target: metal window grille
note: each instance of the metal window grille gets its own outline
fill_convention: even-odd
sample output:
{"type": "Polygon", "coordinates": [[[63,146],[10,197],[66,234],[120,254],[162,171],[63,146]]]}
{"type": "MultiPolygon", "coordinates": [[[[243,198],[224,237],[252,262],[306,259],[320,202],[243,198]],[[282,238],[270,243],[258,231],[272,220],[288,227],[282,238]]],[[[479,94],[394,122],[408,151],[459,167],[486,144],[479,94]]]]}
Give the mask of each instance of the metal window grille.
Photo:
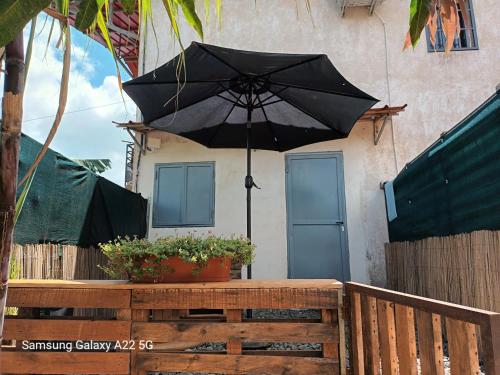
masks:
{"type": "Polygon", "coordinates": [[[134,150],[134,146],[132,142],[126,142],[126,153],[125,174],[125,186],[133,180],[133,166],[134,150]]]}
{"type": "MultiPolygon", "coordinates": [[[[460,27],[460,31],[455,36],[452,50],[456,51],[465,50],[475,50],[479,48],[478,43],[473,8],[471,0],[466,0],[466,10],[469,16],[470,24],[466,27],[463,16],[462,9],[458,8],[460,27]]],[[[443,30],[441,17],[438,17],[438,22],[435,46],[432,46],[430,39],[429,29],[426,27],[427,44],[429,52],[443,52],[445,49],[445,45],[446,41],[443,30]]]]}

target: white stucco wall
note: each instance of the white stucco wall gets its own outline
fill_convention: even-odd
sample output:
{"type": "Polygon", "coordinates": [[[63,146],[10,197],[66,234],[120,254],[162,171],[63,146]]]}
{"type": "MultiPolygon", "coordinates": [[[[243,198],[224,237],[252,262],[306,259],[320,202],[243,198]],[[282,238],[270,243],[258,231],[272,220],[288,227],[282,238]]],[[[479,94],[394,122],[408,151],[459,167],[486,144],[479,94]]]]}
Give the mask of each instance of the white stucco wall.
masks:
{"type": "MultiPolygon", "coordinates": [[[[345,17],[341,19],[334,0],[312,0],[312,20],[299,0],[298,14],[293,0],[258,0],[256,7],[251,0],[224,0],[223,4],[222,29],[218,29],[213,19],[205,30],[205,42],[232,48],[263,51],[299,53],[326,53],[345,78],[382,101],[376,106],[409,104],[407,110],[392,121],[394,133],[387,126],[378,145],[373,145],[373,129],[370,122],[359,122],[347,139],[316,144],[296,149],[289,152],[343,151],[345,187],[351,278],[356,281],[383,284],[385,280],[383,245],[388,239],[383,193],[380,189],[380,182],[393,178],[412,158],[492,94],[500,79],[500,9],[494,0],[473,0],[480,49],[476,51],[455,52],[446,57],[440,53],[428,53],[424,39],[414,51],[401,52],[407,25],[408,1],[386,0],[376,9],[377,15],[369,16],[366,9],[348,9],[345,17]],[[387,32],[387,71],[383,21],[387,32]]],[[[216,194],[215,227],[196,230],[226,234],[245,233],[245,190],[243,186],[245,171],[245,150],[210,150],[191,141],[161,133],[154,133],[149,136],[162,138],[161,148],[140,157],[138,191],[148,198],[153,196],[154,167],[156,163],[192,161],[216,161],[216,194]]],[[[263,190],[253,190],[253,239],[257,246],[257,257],[253,270],[255,278],[285,278],[287,274],[286,214],[284,153],[255,151],[253,155],[253,176],[263,190]]],[[[153,0],[156,39],[150,24],[144,42],[143,71],[148,72],[172,58],[177,51],[169,34],[161,0],[153,0]]],[[[172,233],[173,229],[150,228],[148,235],[152,238],[172,233]]],[[[182,31],[186,46],[196,36],[184,25],[182,31]]]]}

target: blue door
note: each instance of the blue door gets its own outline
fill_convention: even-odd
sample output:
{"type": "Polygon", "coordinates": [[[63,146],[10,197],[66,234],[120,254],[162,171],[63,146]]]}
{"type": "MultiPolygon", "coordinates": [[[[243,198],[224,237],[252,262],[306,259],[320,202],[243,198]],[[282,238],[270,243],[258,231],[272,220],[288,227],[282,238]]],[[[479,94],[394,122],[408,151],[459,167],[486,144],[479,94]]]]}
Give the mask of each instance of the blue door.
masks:
{"type": "Polygon", "coordinates": [[[291,154],[286,156],[287,227],[288,235],[288,270],[289,278],[332,278],[342,281],[349,280],[349,266],[346,225],[342,154],[338,152],[323,153],[291,154]]]}

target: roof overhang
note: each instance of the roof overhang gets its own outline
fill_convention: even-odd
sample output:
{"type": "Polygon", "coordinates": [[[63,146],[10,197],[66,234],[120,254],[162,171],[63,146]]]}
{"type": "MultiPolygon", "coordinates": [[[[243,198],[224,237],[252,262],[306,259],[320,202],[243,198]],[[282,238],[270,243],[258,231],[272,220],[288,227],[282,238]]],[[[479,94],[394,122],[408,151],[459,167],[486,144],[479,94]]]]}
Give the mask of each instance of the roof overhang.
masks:
{"type": "MultiPolygon", "coordinates": [[[[131,14],[126,13],[122,8],[119,2],[111,1],[109,9],[109,18],[107,24],[110,37],[114,50],[119,62],[125,70],[129,73],[131,77],[138,77],[139,41],[139,15],[137,10],[131,14]]],[[[79,2],[70,2],[69,17],[69,23],[74,26],[79,7],[79,2]]],[[[95,30],[95,32],[88,35],[92,38],[107,48],[106,43],[99,30],[95,30]]],[[[48,14],[57,18],[58,13],[49,7],[44,11],[48,14]]]]}

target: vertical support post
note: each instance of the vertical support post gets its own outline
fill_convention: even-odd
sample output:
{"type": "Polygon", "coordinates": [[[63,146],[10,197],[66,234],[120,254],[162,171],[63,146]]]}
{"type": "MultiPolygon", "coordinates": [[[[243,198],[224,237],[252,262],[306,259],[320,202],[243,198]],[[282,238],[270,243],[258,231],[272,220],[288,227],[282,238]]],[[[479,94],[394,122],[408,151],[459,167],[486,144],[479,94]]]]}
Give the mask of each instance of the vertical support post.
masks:
{"type": "Polygon", "coordinates": [[[350,361],[350,367],[352,375],[365,375],[363,340],[362,322],[361,301],[361,295],[355,292],[349,291],[350,315],[350,354],[351,352],[350,361]]]}
{"type": "Polygon", "coordinates": [[[368,295],[362,295],[361,301],[362,303],[362,325],[363,335],[364,351],[365,371],[367,375],[378,375],[380,372],[380,361],[379,338],[378,328],[377,307],[377,303],[376,298],[368,295]]]}
{"type": "MultiPolygon", "coordinates": [[[[242,341],[240,337],[230,337],[227,343],[227,355],[242,355],[242,341]]],[[[226,312],[227,323],[236,322],[242,322],[242,315],[243,311],[239,309],[227,309],[226,312]]]]}
{"type": "Polygon", "coordinates": [[[401,374],[414,375],[418,375],[417,366],[417,355],[416,342],[415,325],[414,312],[413,308],[407,306],[396,304],[395,307],[396,335],[396,339],[399,364],[399,370],[401,374]]]}
{"type": "MultiPolygon", "coordinates": [[[[322,323],[328,324],[332,326],[332,328],[338,329],[339,327],[337,314],[335,314],[334,310],[328,309],[321,309],[321,319],[322,323]]],[[[328,358],[339,359],[339,345],[332,343],[322,343],[323,358],[328,358]]],[[[339,335],[340,337],[340,332],[339,335]]]]}
{"type": "MultiPolygon", "coordinates": [[[[132,339],[134,336],[134,322],[147,322],[149,319],[150,309],[131,309],[132,331],[132,339]]],[[[134,350],[130,351],[130,375],[142,375],[146,373],[143,370],[138,368],[137,363],[137,356],[139,353],[139,348],[136,343],[134,350]]]]}
{"type": "Polygon", "coordinates": [[[5,49],[5,67],[4,92],[2,102],[2,113],[0,153],[0,342],[2,338],[3,326],[6,304],[9,272],[9,264],[14,226],[14,220],[16,200],[19,153],[19,143],[21,132],[24,83],[24,51],[23,34],[21,30],[13,41],[8,44],[5,49]]]}
{"type": "Polygon", "coordinates": [[[382,368],[382,373],[385,374],[398,375],[398,362],[396,342],[396,332],[393,302],[377,299],[377,310],[379,334],[380,349],[382,368]]]}
{"type": "Polygon", "coordinates": [[[347,371],[346,356],[346,338],[345,315],[344,294],[342,288],[338,290],[338,300],[337,321],[339,332],[339,355],[340,375],[345,375],[347,371]]]}
{"type": "Polygon", "coordinates": [[[418,340],[419,338],[418,346],[420,357],[421,370],[423,374],[436,375],[444,375],[443,350],[442,338],[441,317],[440,315],[420,310],[417,310],[417,318],[418,340]]]}
{"type": "Polygon", "coordinates": [[[486,374],[500,374],[500,314],[490,316],[486,321],[481,323],[481,337],[483,349],[483,354],[485,365],[486,374]]]}

